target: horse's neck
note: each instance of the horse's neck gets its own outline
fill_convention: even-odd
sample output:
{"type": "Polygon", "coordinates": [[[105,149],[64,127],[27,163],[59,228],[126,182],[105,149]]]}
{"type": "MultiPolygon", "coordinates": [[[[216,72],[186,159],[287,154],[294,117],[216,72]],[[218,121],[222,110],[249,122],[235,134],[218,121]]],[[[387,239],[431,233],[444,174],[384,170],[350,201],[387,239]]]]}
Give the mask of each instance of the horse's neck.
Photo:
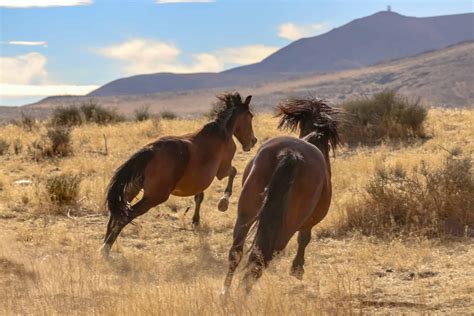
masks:
{"type": "Polygon", "coordinates": [[[316,132],[312,132],[304,136],[301,136],[300,134],[300,138],[312,144],[318,148],[322,153],[325,159],[328,169],[329,175],[331,175],[331,167],[329,155],[329,146],[328,141],[323,139],[316,132]]]}
{"type": "Polygon", "coordinates": [[[232,133],[229,133],[222,129],[217,122],[210,122],[204,126],[201,130],[196,133],[193,138],[193,142],[200,148],[205,149],[211,152],[216,153],[220,153],[222,148],[226,148],[234,142],[233,140],[232,133]]]}
{"type": "Polygon", "coordinates": [[[235,109],[231,114],[228,119],[220,123],[220,127],[224,132],[225,134],[231,138],[234,132],[235,127],[237,119],[237,114],[235,109]]]}

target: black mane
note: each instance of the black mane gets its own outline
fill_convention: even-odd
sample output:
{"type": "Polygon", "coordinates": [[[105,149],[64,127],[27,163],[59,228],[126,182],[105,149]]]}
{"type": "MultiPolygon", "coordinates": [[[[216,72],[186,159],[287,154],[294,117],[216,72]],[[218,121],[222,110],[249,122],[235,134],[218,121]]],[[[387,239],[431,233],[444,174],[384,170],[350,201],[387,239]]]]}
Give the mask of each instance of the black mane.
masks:
{"type": "Polygon", "coordinates": [[[322,100],[312,97],[304,99],[292,99],[278,106],[276,117],[280,117],[278,128],[285,128],[295,132],[298,127],[300,131],[305,127],[309,129],[306,134],[313,132],[326,139],[332,150],[334,151],[337,146],[341,145],[341,141],[337,130],[339,123],[340,112],[336,109],[326,103],[322,100]]]}
{"type": "Polygon", "coordinates": [[[228,125],[229,121],[234,114],[236,109],[244,106],[240,94],[236,92],[228,92],[216,96],[217,100],[214,104],[210,112],[211,122],[207,124],[204,128],[213,130],[218,129],[224,138],[228,136],[228,125]]]}

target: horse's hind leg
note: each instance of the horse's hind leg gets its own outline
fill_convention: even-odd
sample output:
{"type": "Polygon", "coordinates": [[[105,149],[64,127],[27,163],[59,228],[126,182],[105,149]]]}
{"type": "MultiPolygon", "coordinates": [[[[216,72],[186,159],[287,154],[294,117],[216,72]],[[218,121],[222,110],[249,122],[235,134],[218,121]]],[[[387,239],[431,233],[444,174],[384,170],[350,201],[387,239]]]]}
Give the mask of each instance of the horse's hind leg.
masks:
{"type": "Polygon", "coordinates": [[[220,200],[218,204],[218,210],[222,212],[223,212],[227,211],[229,203],[229,199],[232,194],[232,190],[234,178],[236,177],[237,172],[236,168],[232,166],[230,169],[228,178],[228,182],[225,190],[224,195],[220,200]]]}
{"type": "Polygon", "coordinates": [[[195,210],[192,220],[193,227],[199,225],[200,221],[200,210],[201,204],[204,198],[204,192],[200,192],[202,193],[199,193],[194,196],[195,204],[195,210]]]}
{"type": "Polygon", "coordinates": [[[103,246],[102,247],[102,253],[105,258],[108,258],[111,249],[119,234],[129,221],[127,216],[123,215],[115,215],[111,214],[108,224],[103,246]]]}
{"type": "Polygon", "coordinates": [[[228,291],[231,285],[234,273],[242,258],[243,254],[243,249],[246,238],[250,228],[256,217],[262,203],[265,184],[258,177],[249,181],[244,187],[240,196],[238,206],[238,217],[234,227],[233,238],[233,243],[228,255],[229,265],[228,272],[224,284],[223,294],[227,294],[228,291]]]}
{"type": "Polygon", "coordinates": [[[228,271],[224,283],[224,289],[223,293],[226,294],[231,285],[234,273],[240,262],[242,258],[243,254],[243,249],[246,238],[252,222],[252,218],[243,218],[239,216],[239,217],[234,228],[234,236],[233,243],[228,255],[229,265],[228,271]]]}
{"type": "Polygon", "coordinates": [[[290,274],[300,280],[302,280],[304,272],[304,267],[303,269],[304,261],[305,249],[306,247],[309,243],[311,239],[311,229],[310,229],[303,231],[299,231],[297,241],[298,239],[298,248],[297,253],[293,261],[291,269],[290,274]]]}
{"type": "Polygon", "coordinates": [[[262,275],[265,267],[267,263],[265,261],[262,255],[258,249],[253,249],[249,257],[248,268],[244,275],[242,283],[244,287],[247,294],[250,292],[254,284],[262,275]]]}
{"type": "Polygon", "coordinates": [[[111,215],[108,225],[103,247],[102,249],[104,257],[108,257],[111,249],[113,245],[123,228],[134,219],[141,215],[145,214],[148,210],[157,205],[162,203],[168,199],[170,193],[162,193],[158,197],[152,198],[145,196],[136,204],[132,206],[128,216],[122,215],[119,217],[111,215]]]}

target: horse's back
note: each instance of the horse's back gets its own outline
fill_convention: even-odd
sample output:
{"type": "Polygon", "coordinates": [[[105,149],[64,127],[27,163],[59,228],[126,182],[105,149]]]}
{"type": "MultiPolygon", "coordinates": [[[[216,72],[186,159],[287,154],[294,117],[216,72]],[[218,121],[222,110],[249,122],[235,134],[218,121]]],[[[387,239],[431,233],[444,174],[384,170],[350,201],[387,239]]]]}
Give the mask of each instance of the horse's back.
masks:
{"type": "Polygon", "coordinates": [[[273,138],[266,142],[261,146],[254,159],[256,163],[261,163],[266,165],[270,164],[275,168],[278,161],[278,155],[284,150],[290,150],[299,154],[303,159],[304,163],[302,168],[307,172],[312,171],[316,172],[317,175],[322,171],[326,172],[328,169],[323,153],[315,146],[301,139],[289,136],[283,136],[279,137],[273,138]]]}
{"type": "Polygon", "coordinates": [[[316,219],[320,220],[321,214],[325,212],[318,211],[322,201],[324,205],[330,196],[330,181],[329,170],[323,154],[317,147],[303,140],[293,137],[284,136],[271,139],[261,146],[253,162],[249,177],[261,177],[261,181],[265,182],[265,188],[270,183],[271,178],[277,167],[279,159],[278,155],[286,150],[294,151],[302,157],[302,162],[298,165],[291,188],[289,188],[288,209],[285,225],[288,231],[297,231],[308,222],[312,222],[316,219]]]}

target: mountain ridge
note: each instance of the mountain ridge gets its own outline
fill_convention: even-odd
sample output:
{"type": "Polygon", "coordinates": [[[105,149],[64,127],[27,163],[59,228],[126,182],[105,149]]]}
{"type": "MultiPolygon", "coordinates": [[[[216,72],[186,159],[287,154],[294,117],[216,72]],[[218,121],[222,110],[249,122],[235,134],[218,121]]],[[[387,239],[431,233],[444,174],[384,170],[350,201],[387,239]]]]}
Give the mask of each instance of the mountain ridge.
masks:
{"type": "MultiPolygon", "coordinates": [[[[361,97],[387,90],[395,91],[413,99],[421,98],[423,104],[427,105],[447,107],[474,107],[474,42],[470,41],[410,57],[390,61],[367,67],[324,74],[294,76],[293,78],[249,86],[236,86],[231,90],[253,95],[252,103],[255,110],[261,112],[272,111],[275,105],[286,98],[298,96],[307,96],[309,92],[336,105],[354,97],[361,97]]],[[[172,111],[183,117],[193,117],[208,112],[210,106],[215,100],[215,95],[222,93],[225,89],[208,89],[158,93],[146,95],[90,97],[84,96],[50,97],[31,105],[19,107],[0,107],[0,122],[21,116],[21,112],[45,119],[54,107],[76,105],[86,102],[95,102],[106,107],[113,107],[123,114],[132,115],[135,110],[148,106],[151,113],[158,113],[164,111],[172,111]]]]}
{"type": "Polygon", "coordinates": [[[403,58],[428,51],[443,48],[464,41],[474,40],[474,13],[466,13],[423,18],[405,16],[395,12],[381,11],[366,17],[356,19],[321,35],[300,39],[287,45],[258,63],[242,66],[216,73],[199,73],[185,74],[163,73],[139,75],[116,79],[91,92],[88,96],[135,95],[154,93],[219,88],[263,83],[277,79],[282,80],[299,74],[324,73],[364,67],[387,60],[403,58]]]}

